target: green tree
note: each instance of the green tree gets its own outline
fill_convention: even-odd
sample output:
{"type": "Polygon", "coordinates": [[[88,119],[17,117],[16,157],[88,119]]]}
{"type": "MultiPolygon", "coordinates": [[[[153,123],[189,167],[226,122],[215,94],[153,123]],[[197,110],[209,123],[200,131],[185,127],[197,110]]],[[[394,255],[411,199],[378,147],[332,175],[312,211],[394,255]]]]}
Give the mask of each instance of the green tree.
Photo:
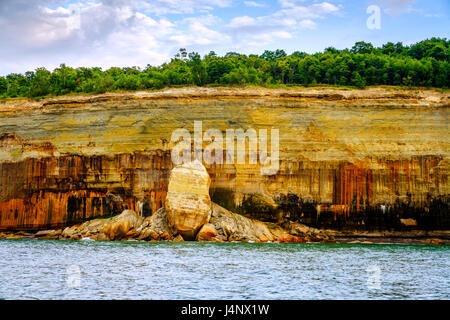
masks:
{"type": "Polygon", "coordinates": [[[193,78],[193,81],[196,85],[201,86],[206,83],[206,79],[207,75],[203,62],[199,54],[195,52],[191,52],[193,53],[189,53],[189,59],[188,63],[191,69],[191,73],[193,78]]]}
{"type": "Polygon", "coordinates": [[[365,81],[358,72],[355,72],[354,76],[352,80],[352,85],[353,85],[359,88],[364,88],[366,84],[365,81]]]}
{"type": "Polygon", "coordinates": [[[101,93],[110,90],[126,90],[159,89],[165,86],[224,84],[236,85],[253,84],[263,85],[282,84],[291,84],[308,85],[317,83],[363,87],[367,85],[380,85],[433,86],[447,89],[450,85],[450,41],[445,38],[430,38],[405,47],[401,42],[394,43],[389,42],[376,49],[371,43],[359,41],[350,49],[339,50],[330,46],[322,52],[312,54],[296,51],[289,55],[285,51],[280,49],[273,51],[267,50],[261,55],[252,54],[246,55],[235,52],[229,52],[222,57],[213,51],[202,57],[196,52],[189,53],[182,47],[170,61],[159,66],[148,65],[143,69],[136,66],[128,67],[112,67],[105,71],[98,67],[88,68],[82,67],[75,69],[63,64],[51,72],[42,67],[22,74],[12,73],[0,78],[0,95],[4,97],[33,97],[53,94],[58,95],[72,92],[101,93]]]}
{"type": "Polygon", "coordinates": [[[8,84],[7,80],[3,77],[0,76],[0,94],[4,95],[5,94],[6,94],[8,88],[8,84]]]}
{"type": "Polygon", "coordinates": [[[50,93],[50,85],[49,87],[50,82],[50,78],[51,72],[44,68],[37,68],[35,71],[35,75],[32,81],[30,90],[29,95],[32,97],[44,96],[50,93]]]}
{"type": "Polygon", "coordinates": [[[354,46],[352,47],[351,52],[356,53],[364,54],[371,53],[374,49],[373,45],[370,43],[365,42],[363,41],[359,41],[361,42],[356,42],[354,46]]]}

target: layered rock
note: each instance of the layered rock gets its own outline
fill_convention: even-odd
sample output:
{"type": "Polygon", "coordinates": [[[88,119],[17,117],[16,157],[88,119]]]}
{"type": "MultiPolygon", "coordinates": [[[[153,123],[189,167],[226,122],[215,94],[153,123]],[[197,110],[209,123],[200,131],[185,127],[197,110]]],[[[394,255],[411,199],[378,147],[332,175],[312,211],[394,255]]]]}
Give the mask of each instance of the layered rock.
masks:
{"type": "MultiPolygon", "coordinates": [[[[169,225],[167,211],[162,207],[153,215],[144,219],[131,210],[126,210],[117,216],[110,218],[95,219],[60,230],[46,230],[37,232],[33,237],[41,239],[58,239],[63,238],[77,240],[87,239],[100,241],[119,240],[162,241],[182,241],[186,239],[180,234],[176,234],[169,225]]],[[[333,241],[333,237],[323,231],[298,224],[287,229],[275,224],[263,222],[245,217],[227,210],[212,202],[212,212],[210,222],[203,225],[196,234],[195,241],[224,242],[266,242],[270,241],[277,242],[333,241]]],[[[23,238],[23,235],[18,234],[9,236],[9,238],[23,238]]],[[[185,240],[195,240],[190,237],[185,240]]]]}
{"type": "Polygon", "coordinates": [[[247,218],[241,215],[232,212],[214,203],[212,205],[212,213],[209,225],[215,229],[218,235],[218,240],[229,241],[270,241],[274,240],[274,237],[266,223],[252,219],[247,218]]]}
{"type": "Polygon", "coordinates": [[[207,223],[211,216],[211,202],[209,194],[210,178],[204,166],[196,160],[176,167],[171,172],[165,206],[169,224],[175,233],[181,234],[184,239],[192,240],[203,225],[207,223]]]}
{"type": "Polygon", "coordinates": [[[204,225],[203,225],[199,231],[196,236],[196,241],[220,241],[223,239],[218,238],[218,233],[214,226],[214,225],[208,223],[204,225]]]}
{"type": "Polygon", "coordinates": [[[111,218],[97,219],[92,220],[79,225],[75,225],[64,229],[61,236],[65,238],[75,239],[90,238],[94,240],[118,240],[137,234],[131,232],[136,229],[142,224],[143,218],[137,215],[134,211],[128,210],[124,210],[122,213],[111,218]]]}
{"type": "Polygon", "coordinates": [[[171,228],[170,228],[165,208],[161,208],[151,216],[144,219],[143,223],[137,228],[138,238],[140,240],[168,240],[177,239],[177,241],[183,240],[182,235],[175,236],[171,228]]]}
{"type": "Polygon", "coordinates": [[[119,214],[126,208],[139,212],[138,204],[142,203],[142,216],[148,216],[163,206],[167,189],[169,172],[172,166],[169,153],[159,151],[143,152],[144,153],[118,154],[112,157],[104,155],[92,156],[81,155],[49,156],[38,158],[29,158],[16,162],[0,162],[0,229],[9,229],[14,228],[33,229],[62,227],[97,217],[119,214]]]}
{"type": "Polygon", "coordinates": [[[36,233],[34,235],[35,238],[44,239],[59,239],[59,238],[61,235],[63,230],[59,229],[57,230],[43,230],[39,231],[36,233]]]}
{"type": "Polygon", "coordinates": [[[130,209],[148,216],[164,206],[171,167],[170,150],[175,144],[169,140],[174,130],[183,127],[192,131],[194,120],[203,120],[203,130],[214,128],[223,132],[227,129],[280,129],[280,170],[273,176],[261,176],[259,164],[207,165],[207,170],[211,178],[211,199],[229,210],[242,213],[249,217],[278,222],[280,212],[284,219],[330,228],[357,227],[401,228],[403,224],[397,218],[394,223],[385,215],[417,220],[417,229],[447,228],[450,224],[447,201],[450,193],[449,174],[448,94],[442,91],[426,90],[373,89],[350,91],[326,89],[297,89],[275,90],[253,89],[204,89],[171,90],[163,92],[64,98],[36,102],[22,101],[7,102],[0,105],[0,229],[41,229],[58,228],[101,216],[108,216],[130,209]],[[262,195],[275,203],[275,210],[252,211],[251,194],[262,195]],[[286,198],[292,196],[298,198],[293,202],[286,198]]]}
{"type": "Polygon", "coordinates": [[[142,218],[137,215],[134,211],[129,210],[125,210],[119,215],[114,217],[106,224],[100,229],[100,233],[104,234],[111,240],[119,239],[124,237],[131,230],[136,228],[141,225],[142,218]]]}
{"type": "Polygon", "coordinates": [[[234,213],[212,202],[212,214],[209,223],[203,226],[197,236],[197,241],[223,241],[266,242],[270,241],[279,242],[297,242],[320,241],[333,241],[334,238],[323,231],[300,224],[296,223],[289,223],[285,225],[281,225],[259,221],[254,219],[251,219],[236,213],[234,213]]]}

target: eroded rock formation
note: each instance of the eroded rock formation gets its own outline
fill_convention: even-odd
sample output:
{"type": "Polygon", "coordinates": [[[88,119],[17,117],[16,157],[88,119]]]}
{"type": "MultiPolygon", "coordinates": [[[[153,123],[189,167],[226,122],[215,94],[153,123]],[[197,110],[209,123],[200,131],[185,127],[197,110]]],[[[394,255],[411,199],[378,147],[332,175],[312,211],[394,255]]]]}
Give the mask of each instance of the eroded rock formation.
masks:
{"type": "Polygon", "coordinates": [[[115,215],[128,208],[145,217],[154,215],[165,203],[172,166],[170,151],[174,144],[170,141],[171,133],[179,127],[193,131],[193,121],[203,120],[203,130],[214,128],[224,132],[227,128],[280,129],[280,169],[276,175],[262,177],[259,165],[242,164],[205,166],[211,178],[211,200],[232,211],[250,217],[272,222],[297,221],[326,228],[411,228],[401,223],[400,219],[414,219],[419,229],[449,228],[448,198],[450,193],[449,173],[448,93],[431,90],[413,91],[375,88],[367,90],[345,91],[341,90],[191,89],[150,93],[110,94],[94,97],[61,98],[36,102],[19,101],[0,104],[0,229],[46,229],[63,227],[101,216],[115,215]]]}
{"type": "Polygon", "coordinates": [[[189,240],[222,242],[227,241],[242,241],[265,242],[269,241],[288,242],[324,241],[332,239],[324,232],[305,226],[291,223],[286,230],[278,225],[270,224],[247,218],[229,211],[210,201],[208,192],[210,180],[205,168],[198,160],[175,167],[170,174],[169,190],[166,202],[167,207],[159,209],[156,213],[145,219],[131,210],[125,210],[120,214],[111,218],[97,219],[66,228],[62,231],[49,230],[37,232],[33,237],[50,239],[59,238],[102,240],[120,240],[124,239],[180,241],[189,240]]]}
{"type": "Polygon", "coordinates": [[[199,229],[208,222],[211,216],[211,203],[209,194],[210,178],[204,166],[198,160],[193,161],[176,167],[171,171],[167,196],[166,195],[165,208],[169,223],[174,232],[182,235],[184,239],[190,240],[194,239],[199,229]]]}
{"type": "Polygon", "coordinates": [[[111,218],[103,219],[96,219],[83,223],[83,224],[65,228],[62,233],[62,237],[74,239],[91,238],[94,240],[118,240],[130,235],[129,232],[139,227],[142,223],[143,218],[138,216],[134,211],[128,210],[124,210],[122,213],[111,218]]]}

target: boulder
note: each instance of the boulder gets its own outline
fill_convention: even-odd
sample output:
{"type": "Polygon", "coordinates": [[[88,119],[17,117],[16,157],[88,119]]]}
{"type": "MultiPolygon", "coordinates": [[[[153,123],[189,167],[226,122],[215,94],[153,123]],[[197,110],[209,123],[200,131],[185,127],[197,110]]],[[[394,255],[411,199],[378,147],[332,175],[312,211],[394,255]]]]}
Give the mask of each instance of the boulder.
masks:
{"type": "Polygon", "coordinates": [[[185,240],[194,240],[197,233],[202,226],[208,222],[211,216],[211,202],[209,194],[210,178],[204,166],[197,159],[195,161],[177,166],[171,171],[168,188],[168,192],[165,202],[165,207],[169,224],[174,233],[182,235],[185,240]]]}
{"type": "Polygon", "coordinates": [[[58,229],[59,230],[41,230],[34,234],[34,237],[41,239],[58,239],[61,234],[62,234],[62,230],[58,229]]]}
{"type": "Polygon", "coordinates": [[[100,218],[91,220],[81,224],[65,228],[62,232],[62,237],[76,240],[88,237],[94,240],[115,240],[120,239],[128,235],[129,236],[133,234],[138,236],[138,233],[129,232],[138,228],[141,224],[143,219],[137,215],[134,211],[128,210],[124,210],[122,213],[111,218],[100,218]]]}
{"type": "Polygon", "coordinates": [[[138,214],[131,210],[124,210],[121,214],[109,219],[110,221],[103,226],[100,230],[100,232],[106,234],[110,240],[120,239],[127,235],[130,230],[138,227],[142,223],[142,218],[138,216],[138,214]]]}
{"type": "Polygon", "coordinates": [[[217,241],[217,239],[218,233],[213,224],[208,223],[204,225],[203,225],[196,237],[196,240],[199,241],[217,241]]]}
{"type": "Polygon", "coordinates": [[[248,218],[236,213],[231,212],[212,202],[212,214],[209,223],[204,225],[197,235],[197,240],[202,241],[244,241],[265,242],[269,241],[303,243],[301,242],[333,241],[334,237],[328,235],[324,231],[309,227],[301,224],[290,222],[281,226],[274,223],[264,222],[248,218]],[[213,235],[215,230],[218,235],[213,235]]]}
{"type": "Polygon", "coordinates": [[[65,228],[62,233],[62,237],[76,240],[83,238],[87,236],[98,234],[103,227],[110,222],[112,218],[104,219],[103,217],[98,219],[94,219],[80,224],[65,228]]]}
{"type": "Polygon", "coordinates": [[[8,234],[2,238],[9,239],[23,239],[24,237],[23,235],[13,234],[15,233],[12,233],[8,234]]]}
{"type": "Polygon", "coordinates": [[[292,235],[286,230],[275,224],[270,224],[270,229],[273,239],[273,241],[285,243],[283,242],[301,242],[299,241],[295,241],[296,237],[292,235]]]}
{"type": "Polygon", "coordinates": [[[271,241],[274,239],[272,234],[267,225],[263,222],[247,218],[241,215],[232,212],[212,202],[212,215],[209,224],[212,225],[218,234],[215,238],[220,241],[255,241],[259,242],[263,241],[271,241]]]}
{"type": "Polygon", "coordinates": [[[324,231],[295,222],[290,221],[281,225],[289,234],[298,237],[303,238],[307,238],[313,241],[323,241],[328,240],[333,241],[334,237],[328,234],[324,231]]]}
{"type": "Polygon", "coordinates": [[[100,241],[108,241],[110,240],[108,236],[106,234],[102,233],[100,233],[96,234],[89,237],[93,240],[100,241]]]}
{"type": "Polygon", "coordinates": [[[417,221],[415,219],[409,218],[407,219],[400,219],[400,221],[404,226],[409,227],[416,227],[417,225],[417,221]]]}
{"type": "Polygon", "coordinates": [[[161,236],[169,239],[174,238],[174,234],[169,226],[165,208],[161,208],[156,211],[153,215],[145,218],[140,226],[136,230],[137,233],[139,233],[138,240],[161,240],[161,236]]]}
{"type": "Polygon", "coordinates": [[[175,242],[184,242],[184,241],[183,237],[179,234],[172,240],[175,242]]]}
{"type": "Polygon", "coordinates": [[[435,238],[431,239],[430,239],[425,243],[436,245],[444,245],[445,243],[445,241],[441,239],[435,238]]]}

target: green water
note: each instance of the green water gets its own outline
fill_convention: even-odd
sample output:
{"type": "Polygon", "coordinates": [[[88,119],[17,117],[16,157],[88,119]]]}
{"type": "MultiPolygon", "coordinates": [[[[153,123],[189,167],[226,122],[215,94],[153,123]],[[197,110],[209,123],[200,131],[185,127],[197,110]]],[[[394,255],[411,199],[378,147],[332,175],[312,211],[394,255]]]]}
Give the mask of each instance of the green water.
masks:
{"type": "Polygon", "coordinates": [[[109,242],[30,240],[0,240],[0,298],[5,299],[450,299],[450,246],[405,245],[393,244],[321,244],[235,243],[109,242]]]}

